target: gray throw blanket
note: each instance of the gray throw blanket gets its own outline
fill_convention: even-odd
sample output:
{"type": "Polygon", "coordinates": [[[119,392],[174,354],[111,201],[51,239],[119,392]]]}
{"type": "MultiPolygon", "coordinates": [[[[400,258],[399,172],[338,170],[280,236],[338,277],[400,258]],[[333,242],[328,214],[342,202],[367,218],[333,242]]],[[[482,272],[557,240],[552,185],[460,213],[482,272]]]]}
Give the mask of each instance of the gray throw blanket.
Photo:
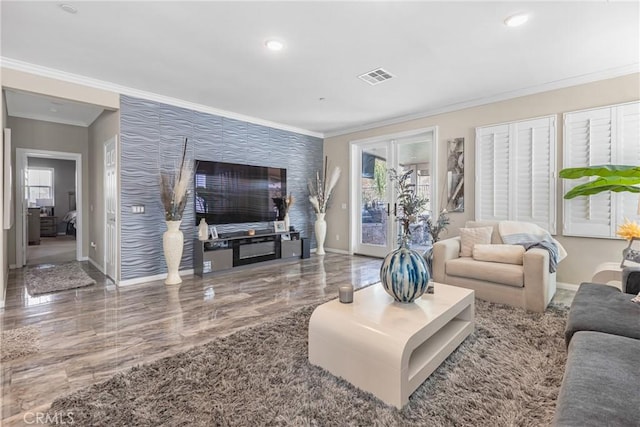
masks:
{"type": "Polygon", "coordinates": [[[502,238],[505,244],[521,245],[527,250],[534,248],[539,248],[547,250],[549,253],[549,272],[554,273],[557,268],[559,256],[558,248],[552,240],[545,238],[540,238],[540,236],[531,234],[522,233],[520,234],[515,234],[504,236],[502,238]]]}
{"type": "Polygon", "coordinates": [[[566,256],[566,251],[552,237],[549,232],[535,224],[523,222],[511,221],[501,221],[498,226],[501,237],[505,244],[522,245],[527,251],[531,248],[540,248],[549,251],[549,272],[553,273],[556,271],[558,263],[566,256]]]}

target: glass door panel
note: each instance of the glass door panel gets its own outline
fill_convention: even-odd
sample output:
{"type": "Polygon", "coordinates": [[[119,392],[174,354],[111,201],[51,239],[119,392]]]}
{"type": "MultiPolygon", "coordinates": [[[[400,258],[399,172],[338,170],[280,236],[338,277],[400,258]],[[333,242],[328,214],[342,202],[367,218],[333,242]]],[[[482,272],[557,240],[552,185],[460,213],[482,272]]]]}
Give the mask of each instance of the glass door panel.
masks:
{"type": "Polygon", "coordinates": [[[358,242],[357,253],[374,256],[383,256],[388,252],[390,231],[389,203],[387,171],[389,166],[388,157],[389,150],[387,141],[376,144],[364,146],[359,150],[359,161],[360,165],[357,186],[359,194],[358,242]]]}
{"type": "MultiPolygon", "coordinates": [[[[432,186],[433,167],[432,163],[433,141],[433,130],[413,136],[394,140],[394,146],[396,151],[397,167],[398,175],[412,170],[410,179],[418,196],[429,200],[424,207],[413,220],[410,228],[411,234],[411,248],[418,251],[423,251],[432,245],[427,224],[428,218],[433,206],[432,199],[434,192],[432,186]]],[[[396,241],[400,236],[401,230],[399,222],[395,228],[396,241]]],[[[403,212],[398,211],[397,215],[401,216],[403,212]]]]}

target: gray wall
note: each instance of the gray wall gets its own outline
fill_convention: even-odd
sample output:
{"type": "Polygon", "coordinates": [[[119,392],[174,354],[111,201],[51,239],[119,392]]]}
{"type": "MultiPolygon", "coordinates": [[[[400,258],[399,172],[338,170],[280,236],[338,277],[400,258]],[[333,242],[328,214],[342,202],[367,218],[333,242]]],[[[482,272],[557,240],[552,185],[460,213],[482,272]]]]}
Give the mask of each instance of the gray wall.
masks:
{"type": "MultiPolygon", "coordinates": [[[[287,189],[297,199],[290,213],[291,224],[301,231],[303,236],[311,237],[315,217],[307,199],[307,180],[322,168],[323,154],[322,140],[317,138],[150,101],[121,96],[120,204],[121,214],[121,280],[166,273],[166,265],[163,257],[162,234],[166,230],[163,208],[160,200],[159,169],[168,167],[180,157],[183,137],[189,138],[188,159],[217,161],[274,167],[287,169],[287,189]],[[131,207],[142,203],[146,208],[146,214],[132,214],[131,207]]],[[[193,193],[186,207],[181,229],[185,235],[185,246],[180,269],[193,269],[191,240],[197,237],[194,217],[193,198],[193,193]]],[[[267,228],[269,223],[222,225],[218,231],[245,230],[251,228],[267,228]]]]}
{"type": "Polygon", "coordinates": [[[28,167],[37,167],[54,169],[54,214],[57,218],[58,229],[58,233],[65,233],[65,223],[62,223],[62,220],[68,211],[73,210],[69,205],[69,192],[75,192],[75,161],[69,160],[30,157],[29,157],[28,162],[28,167]]]}

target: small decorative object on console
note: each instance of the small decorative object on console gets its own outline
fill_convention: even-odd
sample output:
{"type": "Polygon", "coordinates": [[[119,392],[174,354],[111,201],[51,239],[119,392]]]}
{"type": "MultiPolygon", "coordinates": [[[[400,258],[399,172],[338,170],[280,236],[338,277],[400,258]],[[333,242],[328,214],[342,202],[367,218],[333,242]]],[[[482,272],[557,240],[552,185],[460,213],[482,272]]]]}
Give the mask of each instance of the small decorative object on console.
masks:
{"type": "Polygon", "coordinates": [[[250,236],[254,236],[255,234],[255,229],[249,229],[247,233],[250,236]]]}
{"type": "Polygon", "coordinates": [[[209,229],[210,238],[214,240],[219,238],[218,231],[217,233],[217,228],[214,226],[210,226],[209,229]]]}
{"type": "Polygon", "coordinates": [[[631,262],[640,263],[640,249],[635,249],[632,247],[635,241],[640,242],[640,226],[634,220],[633,222],[626,218],[625,217],[625,222],[617,228],[617,235],[624,238],[629,241],[628,247],[623,250],[623,258],[620,267],[624,268],[626,260],[631,262]]]}
{"type": "Polygon", "coordinates": [[[274,221],[274,230],[276,233],[280,232],[284,232],[288,231],[285,224],[285,221],[274,221]]]}
{"type": "Polygon", "coordinates": [[[339,301],[342,303],[352,303],[353,299],[354,289],[352,285],[348,285],[346,286],[340,286],[339,289],[339,301]]]}
{"type": "Polygon", "coordinates": [[[208,224],[207,224],[205,219],[203,218],[202,218],[198,227],[198,239],[202,241],[208,240],[209,232],[208,224]]]}

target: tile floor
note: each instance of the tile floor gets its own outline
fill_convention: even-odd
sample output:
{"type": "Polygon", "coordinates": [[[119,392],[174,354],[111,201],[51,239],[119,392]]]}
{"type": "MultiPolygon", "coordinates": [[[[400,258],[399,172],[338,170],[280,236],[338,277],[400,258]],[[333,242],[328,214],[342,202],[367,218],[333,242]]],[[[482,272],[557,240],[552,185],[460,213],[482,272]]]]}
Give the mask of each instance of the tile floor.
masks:
{"type": "MultiPolygon", "coordinates": [[[[33,298],[25,291],[22,270],[11,270],[5,309],[0,310],[0,329],[7,330],[33,324],[40,329],[40,353],[3,363],[0,372],[2,404],[0,418],[4,427],[26,425],[22,417],[29,412],[45,411],[55,397],[106,379],[127,368],[177,353],[240,329],[261,323],[302,306],[323,301],[336,296],[339,285],[352,283],[356,289],[379,281],[380,259],[364,257],[327,254],[306,259],[251,266],[205,277],[186,277],[180,286],[166,286],[160,281],[118,288],[91,265],[83,262],[83,268],[98,281],[94,286],[65,291],[33,298]]],[[[573,292],[559,290],[556,301],[570,304],[573,292]]]]}

